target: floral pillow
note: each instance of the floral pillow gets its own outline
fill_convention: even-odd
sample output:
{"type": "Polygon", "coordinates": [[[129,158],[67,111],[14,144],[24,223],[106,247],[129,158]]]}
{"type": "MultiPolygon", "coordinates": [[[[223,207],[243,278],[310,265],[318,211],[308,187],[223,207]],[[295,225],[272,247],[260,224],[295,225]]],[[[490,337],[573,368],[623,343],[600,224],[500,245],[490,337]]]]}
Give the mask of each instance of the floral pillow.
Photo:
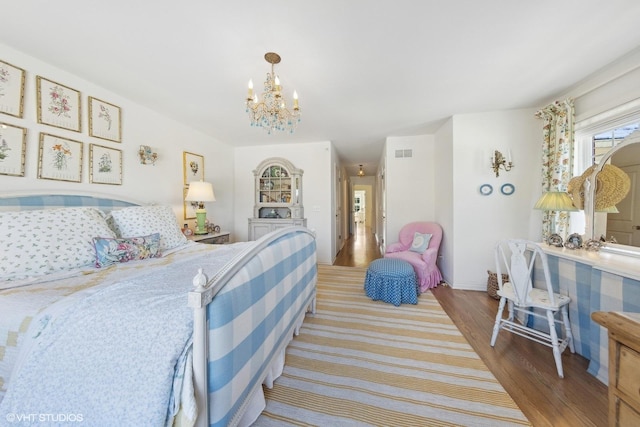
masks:
{"type": "Polygon", "coordinates": [[[2,246],[0,253],[0,282],[30,278],[65,270],[69,270],[85,266],[91,266],[95,259],[93,240],[96,236],[114,238],[115,234],[108,226],[102,213],[97,209],[89,207],[76,207],[12,212],[0,212],[0,242],[2,246]]]}
{"type": "Polygon", "coordinates": [[[424,234],[417,232],[415,232],[413,241],[409,249],[410,250],[421,254],[425,252],[429,245],[431,239],[433,234],[424,234]]]}
{"type": "Polygon", "coordinates": [[[150,235],[156,233],[160,233],[160,250],[163,251],[186,244],[188,241],[182,232],[178,224],[175,214],[170,206],[136,206],[112,211],[111,214],[115,226],[115,230],[119,237],[144,236],[150,235]]]}
{"type": "Polygon", "coordinates": [[[93,238],[96,254],[95,265],[98,269],[112,264],[125,262],[133,260],[141,260],[154,257],[161,257],[161,252],[159,251],[160,237],[159,232],[148,236],[125,238],[93,238]]]}

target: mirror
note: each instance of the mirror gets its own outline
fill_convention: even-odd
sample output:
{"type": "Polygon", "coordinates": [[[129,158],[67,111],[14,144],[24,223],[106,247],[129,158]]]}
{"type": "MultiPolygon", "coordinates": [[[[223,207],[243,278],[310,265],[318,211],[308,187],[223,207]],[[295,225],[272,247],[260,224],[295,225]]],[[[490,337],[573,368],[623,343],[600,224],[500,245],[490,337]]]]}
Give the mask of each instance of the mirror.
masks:
{"type": "Polygon", "coordinates": [[[640,129],[628,136],[604,155],[593,173],[585,183],[588,187],[585,192],[585,215],[587,222],[587,238],[599,239],[603,234],[608,241],[613,236],[618,244],[609,246],[623,250],[630,250],[634,252],[640,251],[640,129]],[[625,198],[615,206],[619,212],[596,212],[594,208],[596,175],[610,159],[611,164],[620,168],[630,177],[631,187],[625,198]]]}

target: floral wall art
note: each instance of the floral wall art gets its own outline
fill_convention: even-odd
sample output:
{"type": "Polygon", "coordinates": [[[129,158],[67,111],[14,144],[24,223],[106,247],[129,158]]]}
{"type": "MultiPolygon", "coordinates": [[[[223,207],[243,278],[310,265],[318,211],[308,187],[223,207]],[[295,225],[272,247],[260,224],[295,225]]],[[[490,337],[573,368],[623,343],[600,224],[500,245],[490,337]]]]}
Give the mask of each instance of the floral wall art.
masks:
{"type": "Polygon", "coordinates": [[[111,148],[95,144],[90,144],[90,182],[100,184],[122,185],[122,154],[121,150],[111,148]]]}
{"type": "Polygon", "coordinates": [[[64,181],[81,182],[82,174],[82,162],[83,144],[82,142],[69,139],[44,133],[40,133],[40,139],[38,169],[38,178],[64,181]]]}
{"type": "Polygon", "coordinates": [[[27,130],[24,128],[4,123],[0,123],[0,174],[7,175],[24,176],[25,172],[25,159],[26,137],[27,130]]]}
{"type": "Polygon", "coordinates": [[[93,97],[89,97],[89,135],[95,137],[116,142],[121,142],[121,109],[114,105],[93,97]]]}
{"type": "Polygon", "coordinates": [[[0,113],[2,113],[18,117],[23,117],[25,70],[20,68],[0,60],[0,113]]]}
{"type": "Polygon", "coordinates": [[[37,95],[38,123],[46,124],[52,126],[79,132],[81,131],[80,113],[81,109],[80,92],[37,75],[36,79],[37,95]]]}

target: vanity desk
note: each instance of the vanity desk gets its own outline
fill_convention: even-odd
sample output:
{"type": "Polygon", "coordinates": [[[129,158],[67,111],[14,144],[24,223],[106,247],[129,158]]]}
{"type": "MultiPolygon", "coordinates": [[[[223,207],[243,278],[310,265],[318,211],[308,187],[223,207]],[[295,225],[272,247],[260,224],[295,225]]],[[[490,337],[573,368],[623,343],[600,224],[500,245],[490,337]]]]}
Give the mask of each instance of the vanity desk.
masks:
{"type": "MultiPolygon", "coordinates": [[[[591,314],[598,311],[610,311],[640,313],[640,258],[601,251],[596,252],[579,249],[574,250],[550,246],[544,243],[540,245],[547,256],[552,280],[559,285],[559,293],[570,296],[572,300],[569,306],[569,314],[576,352],[590,361],[588,371],[604,383],[608,384],[609,366],[607,329],[592,320],[591,314]]],[[[545,285],[535,280],[537,287],[545,285]]],[[[541,273],[536,273],[534,277],[543,277],[541,273]]]]}

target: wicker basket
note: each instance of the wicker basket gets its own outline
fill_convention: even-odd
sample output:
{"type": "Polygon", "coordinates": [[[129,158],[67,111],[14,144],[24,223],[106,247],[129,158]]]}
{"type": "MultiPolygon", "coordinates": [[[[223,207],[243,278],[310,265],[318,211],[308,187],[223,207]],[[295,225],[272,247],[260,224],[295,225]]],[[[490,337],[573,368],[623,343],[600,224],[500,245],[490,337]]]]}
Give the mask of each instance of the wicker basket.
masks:
{"type": "MultiPolygon", "coordinates": [[[[498,283],[497,274],[488,270],[487,273],[488,273],[487,288],[487,292],[489,296],[495,299],[500,299],[500,296],[496,293],[499,289],[498,283]]],[[[508,282],[509,278],[508,274],[502,273],[502,279],[503,283],[508,282]]]]}

